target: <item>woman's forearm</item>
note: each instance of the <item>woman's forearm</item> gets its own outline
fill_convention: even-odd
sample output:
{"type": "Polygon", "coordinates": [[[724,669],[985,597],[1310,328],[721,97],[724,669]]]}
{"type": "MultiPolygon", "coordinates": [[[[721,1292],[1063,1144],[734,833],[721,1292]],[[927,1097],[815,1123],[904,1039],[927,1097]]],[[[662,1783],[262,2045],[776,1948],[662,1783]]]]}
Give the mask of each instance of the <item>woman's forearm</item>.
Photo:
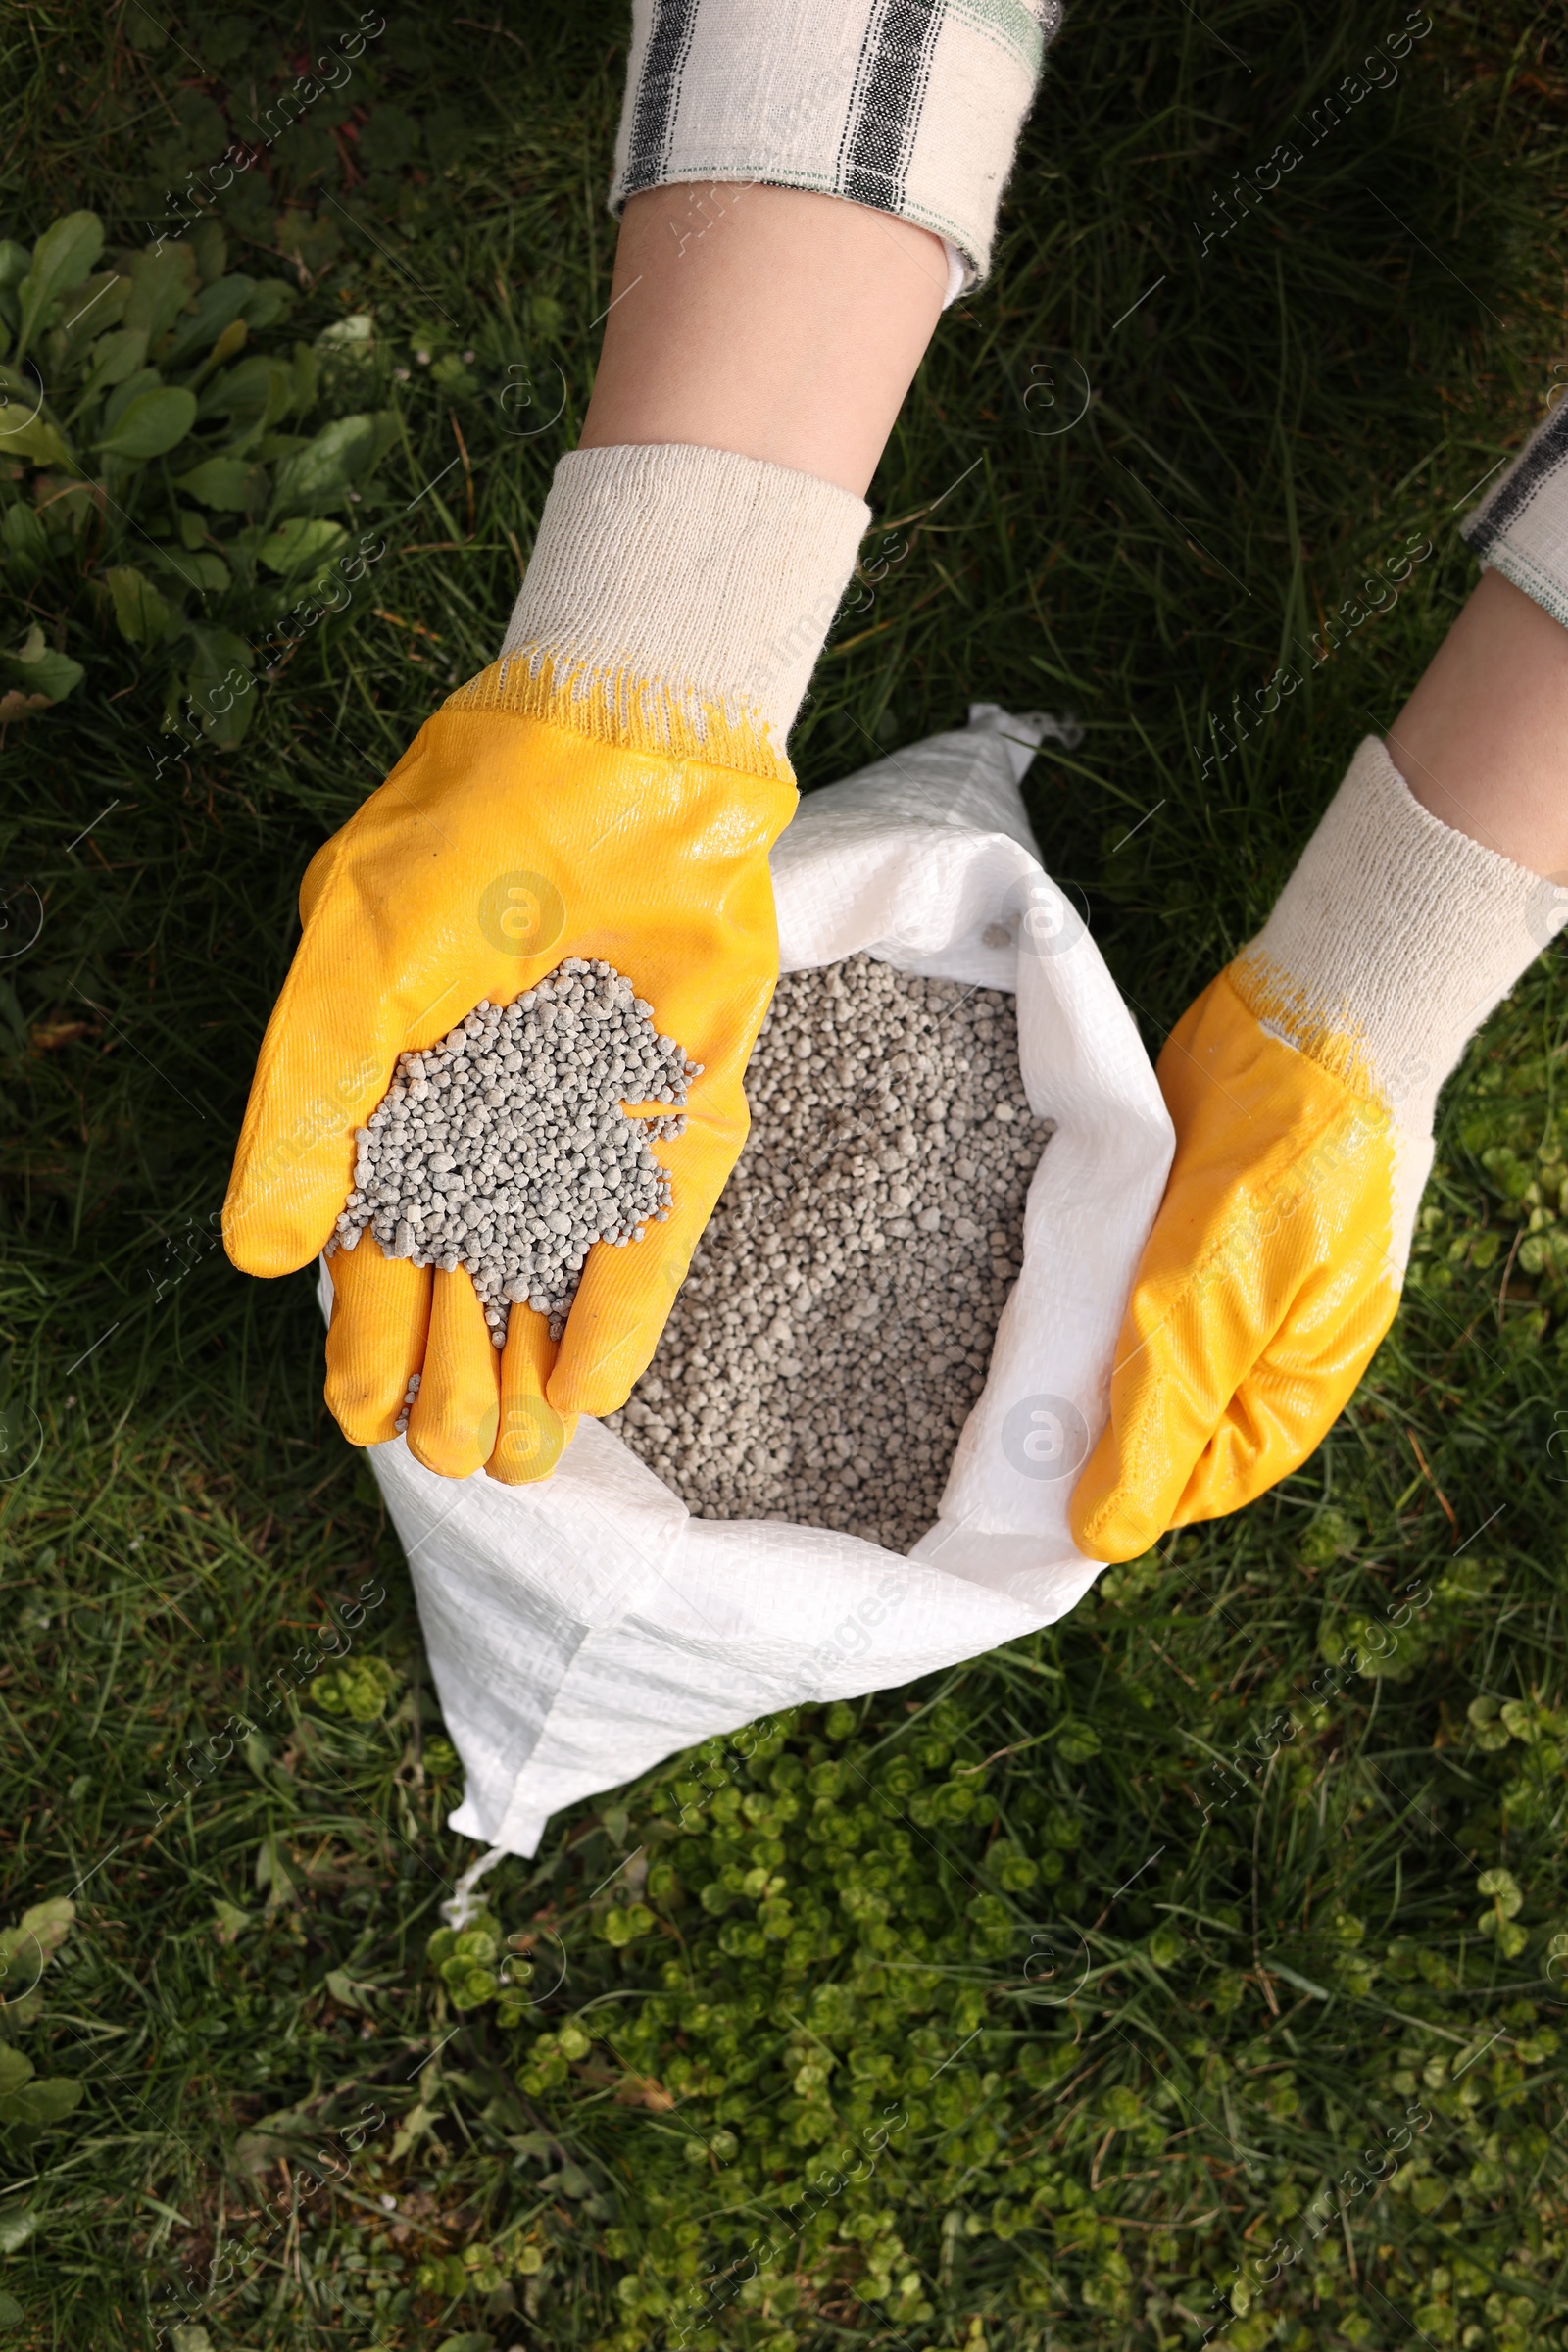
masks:
{"type": "Polygon", "coordinates": [[[835,197],[768,185],[670,186],[634,195],[625,206],[600,365],[580,446],[688,444],[763,460],[863,495],[939,318],[949,278],[942,240],[910,221],[835,197]]]}
{"type": "Polygon", "coordinates": [[[1559,874],[1568,868],[1568,629],[1495,569],[1486,572],[1388,736],[1389,749],[1415,799],[1446,824],[1538,874],[1559,874]]]}

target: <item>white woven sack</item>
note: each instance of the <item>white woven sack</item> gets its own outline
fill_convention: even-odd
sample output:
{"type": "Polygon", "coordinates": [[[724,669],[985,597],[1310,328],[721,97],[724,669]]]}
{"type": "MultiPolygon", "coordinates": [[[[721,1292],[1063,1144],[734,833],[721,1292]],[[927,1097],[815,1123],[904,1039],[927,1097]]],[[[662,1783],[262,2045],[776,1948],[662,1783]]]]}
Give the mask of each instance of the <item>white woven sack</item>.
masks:
{"type": "Polygon", "coordinates": [[[418,1465],[402,1438],[371,1449],[370,1462],[408,1555],[432,1672],[467,1785],[449,1826],[499,1850],[531,1856],[553,1812],[635,1778],[671,1753],[779,1708],[895,1687],[1038,1629],[1075,1606],[1100,1570],[1073,1547],[1065,1513],[1078,1469],[1105,1423],[1113,1341],[1174,1149],[1168,1115],[1133,1022],[1079,916],[1044,873],[1017,787],[1035,745],[1057,722],[973,706],[969,727],[916,744],[806,800],[772,857],[783,969],[813,968],[863,951],[905,970],[1016,991],[1022,1079],[1033,1111],[1057,1123],[1028,1191],[1022,1268],[998,1330],[987,1384],[964,1428],[935,1524],[907,1558],[857,1538],[776,1522],[698,1520],[615,1434],[585,1419],[553,1477],[535,1486],[444,1480],[418,1465]]]}

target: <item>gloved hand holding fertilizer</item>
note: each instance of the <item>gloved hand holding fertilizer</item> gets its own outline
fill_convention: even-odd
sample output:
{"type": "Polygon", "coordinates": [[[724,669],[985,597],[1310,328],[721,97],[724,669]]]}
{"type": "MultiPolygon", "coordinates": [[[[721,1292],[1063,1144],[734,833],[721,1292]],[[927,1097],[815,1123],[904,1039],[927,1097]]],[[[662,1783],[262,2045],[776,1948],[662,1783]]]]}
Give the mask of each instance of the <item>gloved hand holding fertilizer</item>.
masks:
{"type": "Polygon", "coordinates": [[[314,858],[301,888],[302,940],[265,1036],[225,1208],[225,1246],[242,1270],[282,1275],[326,1250],[335,1298],[327,1342],[326,1400],[351,1443],[375,1446],[402,1431],[428,1469],[519,1482],[549,1475],[579,1414],[614,1410],[648,1364],[691,1255],[747,1135],[743,1073],[777,975],[769,851],[797,805],[785,740],[869,521],[863,487],[941,307],[947,271],[935,237],[822,197],[759,188],[731,242],[682,260],[661,213],[679,191],[652,190],[629,210],[616,275],[648,298],[613,308],[585,446],[561,460],[499,662],[447,700],[383,785],[314,858]],[[781,394],[774,377],[791,353],[769,311],[783,315],[802,343],[781,394]],[[909,250],[928,245],[939,266],[907,276],[909,250]]]}
{"type": "MultiPolygon", "coordinates": [[[[301,891],[302,940],[264,1040],[224,1216],[228,1252],[244,1270],[272,1276],[306,1265],[334,1235],[355,1176],[357,1142],[404,1054],[437,1047],[482,1003],[508,1007],[564,963],[606,964],[691,1065],[682,1133],[668,1111],[668,1066],[652,1153],[668,1175],[667,1209],[637,1241],[591,1248],[559,1349],[525,1283],[498,1352],[470,1274],[455,1260],[450,1213],[435,1267],[384,1251],[370,1232],[335,1251],[326,1399],[351,1443],[372,1446],[394,1435],[415,1374],[420,1380],[406,1418],[410,1446],[430,1469],[462,1478],[483,1463],[504,1481],[543,1475],[566,1442],[569,1416],[620,1405],[651,1355],[680,1278],[747,1133],[742,1074],[777,972],[768,851],[796,806],[784,736],[865,525],[864,505],[834,485],[719,450],[625,447],[578,451],[563,459],[500,661],[445,703],[384,784],[312,860],[301,891]],[[768,650],[807,611],[824,619],[781,661],[768,650]]],[[[574,1170],[559,1150],[546,1212],[569,1217],[574,1170]]],[[[495,1256],[495,1218],[470,1200],[474,1249],[495,1256]]],[[[633,1067],[626,1107],[634,1112],[651,1074],[633,1067]]],[[[529,1137],[519,1133],[513,1176],[520,1187],[529,1137]]]]}
{"type": "Polygon", "coordinates": [[[1568,410],[1559,411],[1464,527],[1490,568],[1387,741],[1367,737],[1262,932],[1200,997],[1168,1038],[1156,1069],[1178,1135],[1175,1161],[1117,1343],[1109,1426],[1084,1469],[1071,1505],[1074,1537],[1089,1556],[1119,1561],[1144,1553],[1167,1529],[1237,1510],[1302,1463],[1345,1406],[1396,1312],[1417,1209],[1432,1162],[1436,1097],[1470,1038],[1568,916],[1568,410]]]}

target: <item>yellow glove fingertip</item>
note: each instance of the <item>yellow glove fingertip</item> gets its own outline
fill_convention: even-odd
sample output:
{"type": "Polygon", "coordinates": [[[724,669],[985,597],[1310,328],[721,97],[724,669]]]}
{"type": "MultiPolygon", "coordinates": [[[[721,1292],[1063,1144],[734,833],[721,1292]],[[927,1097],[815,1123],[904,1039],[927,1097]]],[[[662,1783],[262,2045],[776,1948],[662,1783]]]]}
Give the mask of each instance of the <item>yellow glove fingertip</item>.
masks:
{"type": "Polygon", "coordinates": [[[1119,1564],[1143,1556],[1166,1530],[1145,1510],[1139,1510],[1126,1485],[1117,1480],[1117,1449],[1112,1432],[1107,1429],[1091,1454],[1069,1502],[1069,1527],[1075,1544],[1086,1557],[1107,1564],[1119,1564]]]}
{"type": "Polygon", "coordinates": [[[431,1275],[408,1261],[384,1258],[372,1236],[366,1234],[353,1251],[339,1250],[327,1263],[333,1287],[333,1309],[326,1337],[325,1402],[350,1445],[375,1446],[393,1439],[410,1378],[423,1362],[431,1308],[431,1275]]]}
{"type": "Polygon", "coordinates": [[[434,1276],[429,1329],[420,1387],[410,1413],[408,1433],[410,1451],[428,1469],[447,1478],[464,1480],[485,1463],[494,1448],[500,1414],[499,1359],[470,1278],[461,1270],[434,1276]]]}
{"type": "Polygon", "coordinates": [[[688,1177],[678,1173],[674,1207],[667,1224],[650,1230],[643,1241],[619,1247],[601,1241],[591,1251],[545,1392],[558,1412],[599,1417],[621,1408],[653,1358],[713,1203],[737,1153],[710,1152],[709,1164],[688,1177]]]}
{"type": "Polygon", "coordinates": [[[280,1219],[267,1204],[260,1202],[243,1172],[232,1180],[220,1216],[224,1252],[237,1270],[257,1278],[273,1279],[298,1270],[318,1255],[335,1226],[336,1208],[330,1212],[318,1239],[310,1247],[301,1242],[299,1225],[291,1218],[280,1219]]]}
{"type": "Polygon", "coordinates": [[[503,1402],[495,1447],[485,1466],[487,1475],[501,1484],[514,1485],[536,1483],[551,1476],[574,1435],[579,1415],[559,1415],[541,1396],[513,1397],[503,1402]]]}
{"type": "Polygon", "coordinates": [[[505,1485],[537,1483],[551,1475],[574,1433],[578,1415],[558,1413],[545,1398],[544,1387],[556,1358],[557,1343],[550,1338],[546,1317],[521,1304],[513,1307],[502,1364],[500,1420],[495,1446],[485,1466],[488,1476],[505,1485]]]}

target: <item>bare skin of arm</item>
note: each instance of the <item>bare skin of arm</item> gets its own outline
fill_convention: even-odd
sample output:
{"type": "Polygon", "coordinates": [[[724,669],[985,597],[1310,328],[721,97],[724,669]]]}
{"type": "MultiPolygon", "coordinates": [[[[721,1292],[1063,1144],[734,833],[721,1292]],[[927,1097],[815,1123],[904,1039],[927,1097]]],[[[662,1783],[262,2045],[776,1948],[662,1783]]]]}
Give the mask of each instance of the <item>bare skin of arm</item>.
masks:
{"type": "Polygon", "coordinates": [[[638,193],[624,207],[601,360],[580,446],[692,444],[769,461],[863,496],[941,313],[949,267],[940,239],[910,223],[832,196],[761,185],[701,186],[678,184],[638,193]]]}
{"type": "MultiPolygon", "coordinates": [[[[647,190],[628,201],[620,232],[603,350],[580,446],[687,443],[767,460],[863,495],[940,316],[948,267],[941,240],[912,224],[836,197],[760,185],[678,185],[647,190]]],[[[1387,737],[1392,755],[1415,798],[1444,822],[1538,873],[1563,873],[1568,858],[1568,630],[1494,570],[1484,576],[1387,737]]]]}
{"type": "Polygon", "coordinates": [[[1390,753],[1414,797],[1442,821],[1533,871],[1558,876],[1568,869],[1568,630],[1498,572],[1485,574],[1387,737],[1390,753]]]}

